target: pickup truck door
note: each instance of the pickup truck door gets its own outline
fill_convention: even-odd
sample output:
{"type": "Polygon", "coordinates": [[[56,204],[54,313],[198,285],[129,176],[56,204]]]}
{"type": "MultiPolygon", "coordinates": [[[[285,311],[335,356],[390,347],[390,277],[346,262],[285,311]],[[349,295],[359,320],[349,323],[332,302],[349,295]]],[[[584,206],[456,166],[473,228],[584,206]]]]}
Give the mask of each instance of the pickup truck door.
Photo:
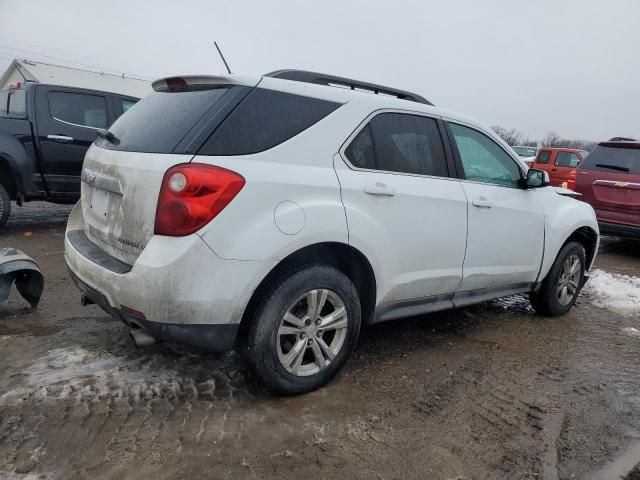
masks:
{"type": "Polygon", "coordinates": [[[539,200],[540,191],[522,188],[519,183],[524,174],[515,160],[495,141],[483,133],[471,127],[451,122],[448,127],[454,153],[462,175],[461,183],[468,200],[468,234],[462,281],[454,300],[457,306],[463,305],[468,293],[485,290],[489,296],[493,290],[525,290],[536,281],[541,265],[543,252],[545,223],[542,204],[539,200]]]}
{"type": "Polygon", "coordinates": [[[48,193],[55,197],[76,197],[80,191],[80,176],[85,153],[97,136],[96,129],[108,127],[113,116],[111,103],[108,94],[98,92],[53,86],[41,86],[36,89],[36,114],[35,133],[37,137],[40,164],[48,193]]]}

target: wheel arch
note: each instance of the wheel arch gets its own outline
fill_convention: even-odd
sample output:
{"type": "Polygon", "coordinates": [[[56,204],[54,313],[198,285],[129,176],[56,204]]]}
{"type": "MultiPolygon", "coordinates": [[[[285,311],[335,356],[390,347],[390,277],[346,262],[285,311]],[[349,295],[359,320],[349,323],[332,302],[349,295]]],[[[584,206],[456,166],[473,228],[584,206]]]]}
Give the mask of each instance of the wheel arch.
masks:
{"type": "Polygon", "coordinates": [[[364,254],[352,246],[339,242],[323,242],[306,246],[290,254],[273,267],[258,285],[252,294],[242,316],[238,336],[238,341],[243,341],[260,300],[271,286],[289,272],[304,265],[321,264],[332,266],[346,275],[354,284],[360,297],[363,324],[367,323],[373,315],[376,303],[376,279],[372,265],[364,254]]]}
{"type": "Polygon", "coordinates": [[[588,226],[582,226],[573,231],[564,242],[561,247],[560,250],[571,241],[574,241],[581,244],[585,248],[586,262],[586,270],[590,269],[597,253],[596,250],[598,246],[598,233],[592,228],[588,226]]]}

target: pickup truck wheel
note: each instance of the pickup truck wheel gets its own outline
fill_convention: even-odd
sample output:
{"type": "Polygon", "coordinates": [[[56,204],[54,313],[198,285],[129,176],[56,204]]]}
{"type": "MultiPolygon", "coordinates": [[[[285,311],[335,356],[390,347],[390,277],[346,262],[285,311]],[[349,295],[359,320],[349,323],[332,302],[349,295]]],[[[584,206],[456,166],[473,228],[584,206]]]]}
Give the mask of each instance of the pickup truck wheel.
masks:
{"type": "Polygon", "coordinates": [[[0,228],[2,228],[6,223],[9,217],[11,209],[11,203],[10,198],[7,191],[4,186],[0,184],[0,228]]]}
{"type": "Polygon", "coordinates": [[[354,349],[360,329],[361,311],[357,290],[348,277],[332,267],[321,265],[310,265],[289,272],[266,292],[257,308],[248,331],[245,348],[245,357],[259,382],[273,392],[283,394],[300,394],[314,390],[324,385],[337,374],[354,349]]]}
{"type": "Polygon", "coordinates": [[[558,316],[566,314],[576,301],[583,283],[586,256],[583,246],[576,242],[570,242],[560,251],[550,271],[544,280],[539,291],[530,293],[531,304],[538,313],[549,316],[558,316]]]}

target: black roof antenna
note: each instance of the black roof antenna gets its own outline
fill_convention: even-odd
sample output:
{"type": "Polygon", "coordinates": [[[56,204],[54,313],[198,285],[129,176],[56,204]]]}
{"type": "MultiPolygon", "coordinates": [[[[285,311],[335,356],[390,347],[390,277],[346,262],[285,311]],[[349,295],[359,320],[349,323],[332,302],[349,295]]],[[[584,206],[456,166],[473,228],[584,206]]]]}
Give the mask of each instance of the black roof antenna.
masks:
{"type": "Polygon", "coordinates": [[[225,66],[229,74],[231,74],[232,73],[223,54],[222,54],[221,50],[218,45],[216,41],[214,41],[214,44],[225,66]]]}

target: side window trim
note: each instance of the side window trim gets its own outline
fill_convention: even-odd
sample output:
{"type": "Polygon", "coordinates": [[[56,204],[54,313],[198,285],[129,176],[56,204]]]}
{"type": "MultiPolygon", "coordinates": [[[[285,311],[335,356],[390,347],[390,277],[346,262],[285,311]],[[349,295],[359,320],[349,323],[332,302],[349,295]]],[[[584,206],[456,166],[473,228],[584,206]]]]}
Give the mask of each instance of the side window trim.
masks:
{"type": "Polygon", "coordinates": [[[461,181],[480,184],[489,185],[506,188],[514,188],[518,189],[518,187],[488,182],[484,182],[476,180],[468,180],[465,175],[459,151],[454,139],[454,135],[450,128],[450,124],[456,124],[473,130],[485,136],[492,141],[514,162],[520,172],[521,179],[524,179],[524,172],[522,166],[519,162],[515,160],[513,156],[497,142],[491,138],[491,137],[474,126],[463,122],[451,119],[443,118],[444,126],[447,133],[451,149],[452,149],[458,177],[461,181]]]}
{"type": "Polygon", "coordinates": [[[55,89],[49,89],[45,92],[47,104],[47,112],[50,119],[71,126],[96,131],[102,129],[99,127],[94,127],[78,124],[60,119],[51,114],[49,97],[51,93],[62,93],[74,95],[88,95],[101,98],[104,100],[105,110],[105,114],[107,122],[107,129],[110,125],[109,121],[112,117],[112,110],[108,95],[97,92],[88,92],[53,88],[55,89]]]}
{"type": "MultiPolygon", "coordinates": [[[[448,148],[447,139],[444,137],[442,129],[442,116],[409,110],[395,109],[386,108],[376,110],[370,113],[355,129],[347,138],[341,146],[338,153],[348,168],[355,171],[379,173],[407,176],[426,178],[446,179],[458,179],[451,167],[452,162],[450,157],[451,153],[448,148]],[[370,169],[354,166],[346,155],[346,150],[361,131],[368,127],[372,119],[379,115],[387,113],[393,113],[411,115],[424,117],[432,119],[436,121],[439,135],[445,154],[447,176],[443,176],[431,175],[374,169],[370,169]]],[[[372,134],[372,141],[375,145],[375,139],[372,134]]]]}

